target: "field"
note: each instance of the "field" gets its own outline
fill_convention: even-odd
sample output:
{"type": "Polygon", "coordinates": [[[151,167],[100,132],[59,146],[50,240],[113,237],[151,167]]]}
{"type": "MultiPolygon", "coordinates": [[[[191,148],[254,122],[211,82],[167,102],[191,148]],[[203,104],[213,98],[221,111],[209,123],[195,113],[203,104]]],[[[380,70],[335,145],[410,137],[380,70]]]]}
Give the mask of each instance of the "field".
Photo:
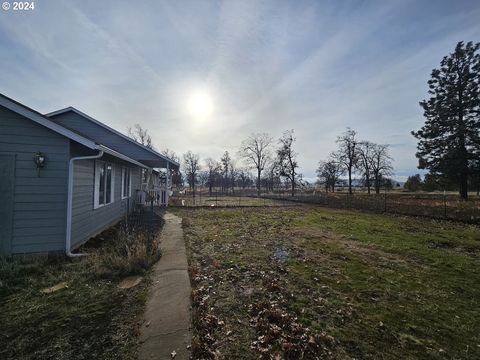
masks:
{"type": "Polygon", "coordinates": [[[175,206],[198,207],[246,207],[250,206],[254,207],[265,206],[280,206],[284,205],[284,201],[280,200],[274,200],[263,198],[259,198],[248,196],[241,196],[241,194],[223,194],[210,196],[205,192],[198,192],[194,198],[192,195],[176,196],[171,199],[170,205],[175,206]]]}
{"type": "MultiPolygon", "coordinates": [[[[289,199],[292,200],[307,203],[313,203],[334,208],[366,210],[368,211],[428,217],[442,219],[449,219],[480,224],[480,198],[472,193],[468,201],[461,201],[457,194],[449,193],[445,194],[441,193],[430,193],[420,192],[412,193],[395,191],[368,194],[365,192],[356,192],[351,195],[344,191],[342,192],[329,193],[319,192],[300,192],[289,199]]],[[[282,198],[286,196],[282,193],[278,194],[265,195],[270,199],[282,198]]]]}
{"type": "Polygon", "coordinates": [[[195,198],[190,194],[177,194],[171,198],[171,204],[175,206],[198,207],[233,207],[264,206],[269,207],[291,205],[300,203],[315,204],[331,208],[364,210],[372,212],[397,214],[428,217],[439,219],[447,219],[480,224],[480,197],[473,193],[469,194],[469,201],[461,201],[456,193],[449,192],[445,194],[437,192],[407,192],[399,190],[368,194],[364,191],[356,189],[352,195],[344,190],[328,193],[322,191],[301,189],[296,191],[295,196],[291,196],[288,190],[277,190],[273,192],[264,193],[258,198],[255,189],[237,189],[233,192],[228,193],[216,191],[210,197],[207,190],[203,189],[196,193],[195,198]]]}
{"type": "MultiPolygon", "coordinates": [[[[138,231],[126,234],[121,225],[106,231],[88,242],[80,251],[90,254],[85,257],[69,259],[62,255],[37,257],[32,256],[9,259],[0,258],[0,359],[135,359],[138,340],[139,319],[143,313],[149,282],[148,267],[160,257],[158,251],[147,252],[145,245],[145,233],[138,231]],[[120,280],[129,275],[145,275],[144,279],[138,286],[127,289],[116,287],[120,280]],[[58,285],[58,291],[49,291],[50,287],[58,285]]],[[[161,226],[161,221],[157,217],[157,226],[161,226]]]]}
{"type": "Polygon", "coordinates": [[[171,209],[183,218],[192,284],[194,338],[192,349],[195,358],[255,359],[259,358],[274,359],[322,358],[343,359],[440,359],[447,358],[480,359],[480,310],[478,306],[480,295],[480,232],[477,226],[440,221],[303,206],[293,208],[287,207],[257,208],[171,209]]]}

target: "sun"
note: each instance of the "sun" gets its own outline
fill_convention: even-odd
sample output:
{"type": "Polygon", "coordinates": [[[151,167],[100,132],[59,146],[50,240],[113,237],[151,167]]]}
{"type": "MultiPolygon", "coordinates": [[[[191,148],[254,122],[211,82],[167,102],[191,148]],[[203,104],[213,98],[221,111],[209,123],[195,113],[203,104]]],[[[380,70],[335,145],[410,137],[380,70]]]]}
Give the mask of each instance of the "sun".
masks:
{"type": "Polygon", "coordinates": [[[213,104],[211,96],[206,92],[194,92],[190,97],[187,104],[189,113],[193,116],[197,118],[206,118],[212,114],[213,108],[213,104]]]}

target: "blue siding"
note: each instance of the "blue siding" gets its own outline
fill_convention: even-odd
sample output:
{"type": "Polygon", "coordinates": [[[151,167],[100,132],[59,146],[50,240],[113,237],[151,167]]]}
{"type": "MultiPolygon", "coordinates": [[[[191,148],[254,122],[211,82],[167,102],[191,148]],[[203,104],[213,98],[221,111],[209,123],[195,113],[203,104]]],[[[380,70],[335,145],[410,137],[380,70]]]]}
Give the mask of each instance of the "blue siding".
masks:
{"type": "Polygon", "coordinates": [[[131,169],[132,187],[131,196],[129,202],[132,210],[135,198],[135,190],[140,188],[141,184],[140,167],[131,164],[109,156],[104,156],[99,160],[112,162],[114,169],[114,199],[113,203],[94,209],[94,178],[95,160],[81,160],[75,162],[74,171],[72,215],[72,249],[77,247],[89,239],[120,220],[126,214],[127,208],[127,199],[121,199],[122,173],[122,167],[128,167],[131,169]]]}
{"type": "MultiPolygon", "coordinates": [[[[67,190],[69,159],[74,156],[92,155],[97,152],[86,148],[18,114],[0,106],[0,154],[15,155],[15,165],[13,203],[8,205],[9,209],[1,208],[12,216],[12,227],[8,229],[9,245],[4,247],[13,254],[65,251],[65,241],[67,190]],[[45,168],[41,169],[39,177],[32,156],[39,151],[46,155],[47,161],[45,168]]],[[[72,250],[116,222],[124,216],[127,208],[127,199],[121,199],[122,167],[131,168],[132,188],[131,197],[129,201],[132,209],[134,204],[135,190],[141,187],[141,168],[106,154],[101,160],[111,161],[114,165],[114,203],[94,209],[94,160],[75,161],[74,170],[72,224],[72,250]]],[[[94,138],[110,147],[113,134],[98,126],[89,130],[99,132],[94,138]]]]}
{"type": "Polygon", "coordinates": [[[70,140],[20,115],[0,106],[0,153],[16,155],[15,171],[14,202],[10,210],[13,214],[11,253],[23,253],[57,251],[63,251],[65,240],[66,206],[68,163],[70,148],[70,140]],[[33,154],[39,151],[46,155],[47,161],[45,168],[41,169],[39,178],[33,159],[33,154]]]}

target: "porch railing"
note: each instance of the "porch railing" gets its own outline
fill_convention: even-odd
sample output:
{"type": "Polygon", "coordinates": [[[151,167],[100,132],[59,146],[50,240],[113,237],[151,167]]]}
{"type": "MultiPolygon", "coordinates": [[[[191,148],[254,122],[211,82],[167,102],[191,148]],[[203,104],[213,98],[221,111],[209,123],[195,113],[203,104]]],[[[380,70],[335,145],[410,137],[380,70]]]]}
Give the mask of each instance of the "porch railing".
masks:
{"type": "Polygon", "coordinates": [[[167,189],[158,187],[156,188],[147,190],[143,188],[136,190],[136,204],[142,205],[146,205],[150,204],[152,200],[155,206],[167,206],[167,189]]]}

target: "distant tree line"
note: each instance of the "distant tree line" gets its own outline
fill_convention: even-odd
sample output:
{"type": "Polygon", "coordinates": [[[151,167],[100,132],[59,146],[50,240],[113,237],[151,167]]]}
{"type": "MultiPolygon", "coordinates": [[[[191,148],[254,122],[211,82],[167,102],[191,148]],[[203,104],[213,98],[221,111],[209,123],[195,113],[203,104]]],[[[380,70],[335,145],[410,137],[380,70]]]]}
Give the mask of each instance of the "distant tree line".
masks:
{"type": "Polygon", "coordinates": [[[288,187],[293,197],[297,186],[302,184],[302,174],[298,173],[297,153],[294,149],[295,139],[293,130],[288,130],[279,138],[276,147],[272,137],[266,133],[252,133],[242,142],[237,152],[237,159],[233,158],[229,152],[225,151],[220,159],[208,158],[201,162],[198,154],[193,154],[190,150],[183,155],[183,169],[187,183],[194,194],[196,186],[200,185],[208,188],[210,195],[215,188],[227,193],[234,193],[237,188],[243,189],[255,186],[258,195],[261,194],[262,189],[272,191],[281,187],[288,187]]]}
{"type": "Polygon", "coordinates": [[[338,149],[330,154],[328,158],[319,162],[319,166],[317,170],[318,179],[318,183],[325,186],[326,191],[334,192],[337,185],[341,180],[343,176],[347,176],[348,192],[352,194],[352,181],[355,174],[360,175],[362,183],[366,188],[369,195],[373,188],[378,195],[382,186],[392,186],[392,181],[388,178],[392,173],[393,169],[392,164],[392,158],[389,153],[389,146],[385,144],[378,144],[364,140],[359,140],[357,136],[357,131],[347,127],[346,131],[337,138],[338,149]]]}
{"type": "MultiPolygon", "coordinates": [[[[412,192],[421,191],[429,192],[440,191],[458,191],[458,184],[454,181],[448,177],[436,174],[428,173],[422,178],[419,173],[408,177],[404,185],[404,189],[412,192]]],[[[471,177],[471,184],[469,181],[469,187],[473,189],[479,196],[480,189],[478,186],[478,181],[471,177]]]]}

